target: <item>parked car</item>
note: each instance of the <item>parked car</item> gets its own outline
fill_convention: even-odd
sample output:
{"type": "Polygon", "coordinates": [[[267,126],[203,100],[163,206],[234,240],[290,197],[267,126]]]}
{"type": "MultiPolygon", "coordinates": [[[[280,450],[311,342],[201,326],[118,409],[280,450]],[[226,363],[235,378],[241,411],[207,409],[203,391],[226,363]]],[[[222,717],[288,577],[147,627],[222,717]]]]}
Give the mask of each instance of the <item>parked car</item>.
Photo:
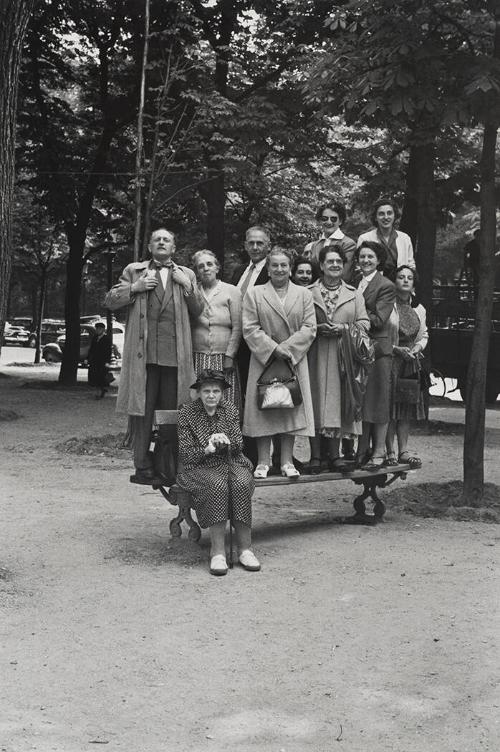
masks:
{"type": "Polygon", "coordinates": [[[33,331],[34,327],[33,319],[28,317],[9,317],[9,323],[13,326],[19,326],[27,330],[28,333],[33,331]]]}
{"type": "MultiPolygon", "coordinates": [[[[80,342],[79,363],[83,366],[88,366],[88,354],[91,341],[95,333],[95,329],[93,325],[89,324],[84,324],[80,326],[80,342]]],[[[58,337],[56,342],[49,343],[44,346],[42,352],[42,358],[47,362],[61,362],[65,343],[66,335],[63,334],[58,337]]],[[[125,330],[123,325],[116,322],[113,325],[113,359],[121,359],[121,354],[123,347],[124,332],[125,330]],[[115,343],[115,336],[117,340],[115,343]]]]}
{"type": "MultiPolygon", "coordinates": [[[[47,362],[61,362],[66,339],[66,335],[62,334],[57,339],[57,341],[48,343],[43,347],[42,354],[42,358],[47,362]]],[[[87,365],[88,354],[92,338],[95,333],[94,326],[85,324],[80,326],[80,341],[79,364],[84,366],[87,365]]]]}
{"type": "Polygon", "coordinates": [[[29,332],[24,327],[12,325],[6,321],[4,330],[3,341],[3,345],[20,346],[26,346],[29,338],[29,332]]]}
{"type": "MultiPolygon", "coordinates": [[[[451,285],[434,287],[432,310],[430,320],[430,356],[432,369],[436,375],[457,379],[457,385],[463,400],[465,401],[467,373],[471,355],[475,321],[476,304],[474,290],[463,285],[451,285]]],[[[496,290],[494,296],[487,365],[486,386],[486,404],[495,404],[500,391],[500,295],[496,290]]]]}
{"type": "MultiPolygon", "coordinates": [[[[58,337],[65,333],[65,322],[61,320],[46,319],[42,321],[41,332],[41,345],[57,341],[58,337]]],[[[29,347],[35,348],[37,344],[37,333],[34,331],[29,334],[28,343],[29,347]]]]}

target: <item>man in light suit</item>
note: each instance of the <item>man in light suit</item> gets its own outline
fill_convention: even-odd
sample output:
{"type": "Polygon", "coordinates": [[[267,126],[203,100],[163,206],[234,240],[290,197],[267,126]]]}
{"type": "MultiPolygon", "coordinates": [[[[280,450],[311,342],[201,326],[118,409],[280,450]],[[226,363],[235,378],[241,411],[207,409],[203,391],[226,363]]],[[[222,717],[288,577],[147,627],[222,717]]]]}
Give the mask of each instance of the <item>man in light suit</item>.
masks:
{"type": "Polygon", "coordinates": [[[106,307],[112,310],[128,306],[128,313],[121,374],[116,409],[133,417],[132,427],[134,450],[135,482],[150,484],[155,480],[150,444],[153,419],[155,409],[175,409],[190,397],[189,386],[195,380],[191,340],[190,316],[197,316],[202,312],[204,303],[193,272],[189,269],[174,263],[175,235],[163,227],[152,232],[149,247],[151,259],[130,264],[125,268],[118,283],[108,293],[105,300],[106,307]]]}

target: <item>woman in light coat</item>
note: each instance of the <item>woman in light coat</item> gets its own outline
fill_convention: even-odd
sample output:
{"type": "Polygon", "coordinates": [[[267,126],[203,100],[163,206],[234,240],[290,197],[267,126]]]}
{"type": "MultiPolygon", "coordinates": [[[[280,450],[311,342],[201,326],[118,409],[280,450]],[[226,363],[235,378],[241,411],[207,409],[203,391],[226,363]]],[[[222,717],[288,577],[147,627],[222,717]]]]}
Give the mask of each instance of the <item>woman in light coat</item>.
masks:
{"type": "Polygon", "coordinates": [[[371,214],[371,221],[375,228],[360,235],[357,242],[357,249],[366,241],[373,241],[381,244],[386,251],[386,260],[379,270],[388,278],[394,282],[397,268],[402,265],[406,265],[413,269],[415,268],[414,252],[411,239],[406,233],[395,229],[394,225],[398,215],[398,208],[392,200],[384,198],[377,201],[373,206],[371,214]]]}
{"type": "Polygon", "coordinates": [[[368,332],[370,325],[362,293],[343,281],[342,275],[346,257],[342,250],[326,246],[319,252],[319,260],[322,277],[311,288],[315,307],[317,323],[317,336],[309,352],[308,357],[316,435],[311,441],[311,455],[310,470],[312,474],[317,474],[321,467],[321,436],[327,437],[329,469],[333,471],[340,467],[339,448],[340,438],[354,438],[362,433],[362,421],[357,421],[346,423],[342,415],[342,394],[343,386],[339,363],[339,350],[338,343],[344,329],[354,323],[363,331],[368,332]]]}
{"type": "Polygon", "coordinates": [[[312,294],[307,288],[297,286],[290,281],[292,258],[288,252],[280,249],[269,252],[266,262],[270,278],[268,283],[249,289],[243,300],[243,335],[251,352],[243,428],[243,433],[257,439],[258,462],[254,475],[258,478],[265,478],[269,470],[271,437],[277,434],[281,434],[281,473],[287,477],[295,477],[299,474],[293,463],[292,454],[295,435],[314,436],[314,421],[310,389],[308,365],[306,354],[314,339],[316,332],[316,322],[312,294]],[[259,409],[257,398],[257,383],[265,367],[274,359],[287,361],[295,368],[302,395],[302,403],[292,408],[259,409]]]}

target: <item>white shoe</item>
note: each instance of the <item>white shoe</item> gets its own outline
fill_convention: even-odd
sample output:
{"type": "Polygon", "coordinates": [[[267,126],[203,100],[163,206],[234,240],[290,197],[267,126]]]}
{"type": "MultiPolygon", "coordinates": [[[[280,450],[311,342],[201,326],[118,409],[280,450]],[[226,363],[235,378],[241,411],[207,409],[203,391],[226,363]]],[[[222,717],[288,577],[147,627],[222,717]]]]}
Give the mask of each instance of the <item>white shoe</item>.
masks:
{"type": "Polygon", "coordinates": [[[247,549],[242,551],[239,555],[239,562],[243,568],[249,571],[260,571],[261,567],[260,563],[253,552],[249,549],[247,549]]]}
{"type": "Polygon", "coordinates": [[[255,478],[260,479],[266,479],[269,471],[269,465],[263,464],[258,464],[255,469],[253,474],[255,478]]]}
{"type": "Polygon", "coordinates": [[[210,574],[217,576],[222,576],[227,574],[228,570],[228,566],[224,555],[216,555],[211,558],[210,563],[210,574]]]}
{"type": "Polygon", "coordinates": [[[295,478],[300,476],[299,472],[292,463],[287,463],[281,467],[281,472],[282,476],[289,478],[295,478]]]}

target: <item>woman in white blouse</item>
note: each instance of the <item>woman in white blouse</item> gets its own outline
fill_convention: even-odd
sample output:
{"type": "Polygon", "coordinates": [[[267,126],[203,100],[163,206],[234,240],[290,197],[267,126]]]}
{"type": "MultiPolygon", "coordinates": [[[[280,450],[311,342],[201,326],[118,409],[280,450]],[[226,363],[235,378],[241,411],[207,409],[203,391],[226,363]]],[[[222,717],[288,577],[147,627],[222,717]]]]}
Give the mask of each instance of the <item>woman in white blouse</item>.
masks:
{"type": "Polygon", "coordinates": [[[373,204],[371,215],[371,221],[375,228],[360,235],[357,242],[358,249],[366,241],[374,241],[380,243],[386,251],[387,257],[383,267],[378,268],[384,275],[394,282],[397,268],[404,264],[414,270],[415,266],[414,253],[411,238],[406,233],[395,229],[394,225],[399,213],[396,205],[391,199],[383,198],[373,204]]]}
{"type": "Polygon", "coordinates": [[[236,287],[217,279],[220,266],[215,254],[209,250],[200,250],[193,254],[192,263],[205,303],[202,314],[191,322],[194,366],[197,377],[204,369],[222,370],[231,386],[225,394],[225,399],[230,400],[241,410],[241,397],[238,371],[235,362],[235,358],[242,336],[241,311],[241,293],[236,287]]]}

